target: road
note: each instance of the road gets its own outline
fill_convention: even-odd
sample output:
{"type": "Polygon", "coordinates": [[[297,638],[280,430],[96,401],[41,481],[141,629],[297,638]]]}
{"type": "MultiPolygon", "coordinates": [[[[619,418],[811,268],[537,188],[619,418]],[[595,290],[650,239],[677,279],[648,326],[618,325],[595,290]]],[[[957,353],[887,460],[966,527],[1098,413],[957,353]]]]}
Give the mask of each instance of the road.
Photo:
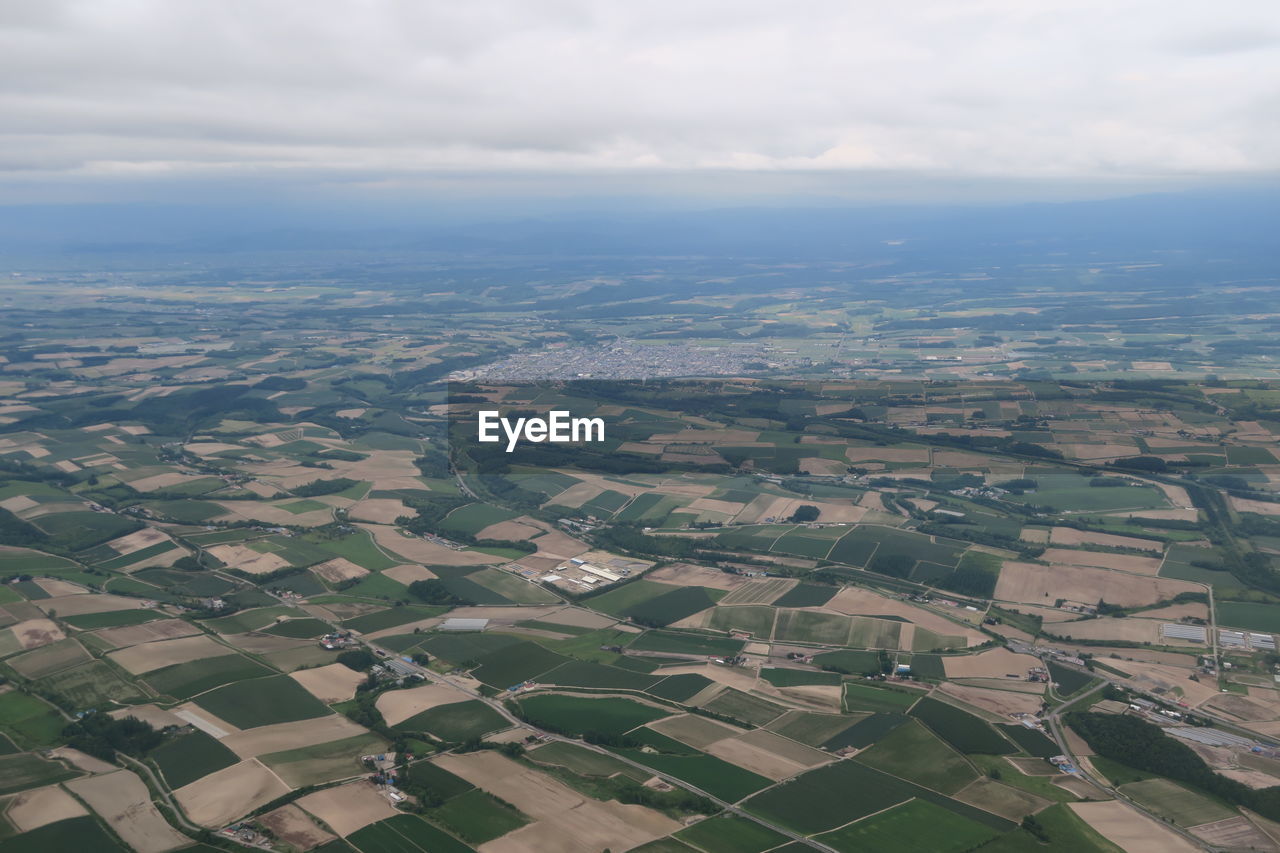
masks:
{"type": "Polygon", "coordinates": [[[1126,795],[1112,787],[1105,779],[1100,779],[1085,770],[1078,758],[1073,752],[1067,739],[1061,720],[1061,715],[1073,705],[1104,689],[1110,682],[1100,684],[1070,699],[1045,716],[1044,720],[1053,739],[1063,755],[1068,757],[1077,770],[1076,777],[1098,789],[1105,796],[1112,797],[1134,811],[1157,822],[1182,836],[1196,846],[1208,850],[1216,849],[1181,827],[1168,822],[1129,799],[1126,795]]]}

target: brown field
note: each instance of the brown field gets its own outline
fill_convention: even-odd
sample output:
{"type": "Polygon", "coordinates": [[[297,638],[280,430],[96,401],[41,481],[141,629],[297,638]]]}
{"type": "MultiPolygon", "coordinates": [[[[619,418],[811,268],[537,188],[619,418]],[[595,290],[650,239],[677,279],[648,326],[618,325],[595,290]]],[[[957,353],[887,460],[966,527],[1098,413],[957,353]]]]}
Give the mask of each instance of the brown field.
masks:
{"type": "Polygon", "coordinates": [[[966,678],[956,680],[956,684],[1010,692],[1031,694],[1039,696],[1045,694],[1045,683],[1022,681],[1005,678],[966,678]]]}
{"type": "Polygon", "coordinates": [[[206,827],[220,827],[287,793],[289,789],[278,777],[255,759],[249,759],[215,772],[174,791],[174,796],[191,821],[206,827]]]}
{"type": "Polygon", "coordinates": [[[114,765],[70,747],[59,747],[50,751],[50,755],[55,758],[63,759],[76,768],[92,774],[115,772],[118,768],[114,765]]]}
{"type": "Polygon", "coordinates": [[[170,710],[161,708],[153,703],[143,705],[134,705],[119,709],[110,712],[111,716],[118,718],[133,716],[150,724],[158,730],[168,726],[182,726],[191,725],[188,721],[179,717],[170,710]]]}
{"type": "Polygon", "coordinates": [[[953,796],[959,800],[995,813],[1014,821],[1019,821],[1026,815],[1040,810],[1051,804],[1048,800],[1026,791],[1003,784],[988,778],[982,778],[975,781],[953,796]]]}
{"type": "Polygon", "coordinates": [[[302,852],[335,840],[335,836],[321,828],[303,811],[297,805],[289,804],[260,816],[257,820],[271,831],[275,838],[302,852]]]}
{"type": "Polygon", "coordinates": [[[403,517],[413,517],[416,513],[397,499],[365,499],[350,507],[348,511],[349,517],[355,520],[384,524],[394,524],[397,519],[403,517]]]}
{"type": "Polygon", "coordinates": [[[45,646],[33,651],[11,658],[7,662],[14,670],[25,677],[34,679],[92,659],[87,651],[75,640],[69,640],[55,645],[45,646]]]}
{"type": "Polygon", "coordinates": [[[120,770],[113,773],[65,782],[66,786],[97,812],[128,845],[140,853],[159,853],[190,845],[192,841],[171,827],[153,804],[149,790],[138,775],[128,770],[120,770]]]}
{"type": "Polygon", "coordinates": [[[646,580],[683,586],[703,586],[715,589],[732,590],[750,583],[749,579],[736,575],[727,574],[718,570],[686,563],[673,563],[645,575],[646,580]]]}
{"type": "Polygon", "coordinates": [[[588,545],[558,530],[554,530],[537,537],[532,542],[537,548],[537,555],[541,557],[548,557],[560,560],[565,560],[580,556],[590,549],[588,545]]]}
{"type": "Polygon", "coordinates": [[[378,545],[413,562],[444,565],[489,565],[501,561],[501,558],[479,552],[465,551],[458,551],[415,537],[402,535],[397,529],[384,525],[361,524],[357,526],[369,531],[378,545]]]}
{"type": "Polygon", "coordinates": [[[267,574],[290,565],[284,558],[272,553],[260,553],[244,545],[223,544],[207,549],[208,553],[225,563],[228,567],[252,574],[267,574]]]}
{"type": "Polygon", "coordinates": [[[745,742],[806,767],[813,767],[830,761],[832,756],[820,750],[809,747],[763,729],[758,729],[738,736],[738,740],[745,742]]]}
{"type": "Polygon", "coordinates": [[[1219,711],[1245,721],[1271,721],[1280,716],[1280,708],[1273,703],[1267,704],[1235,694],[1218,694],[1208,701],[1204,703],[1204,707],[1219,711]]]}
{"type": "Polygon", "coordinates": [[[1140,617],[1148,619],[1157,619],[1165,621],[1177,621],[1184,617],[1193,617],[1208,620],[1208,608],[1206,604],[1193,602],[1171,605],[1161,608],[1142,612],[1140,617]]]}
{"type": "Polygon", "coordinates": [[[1194,663],[1194,658],[1184,656],[1185,666],[1175,666],[1127,660],[1119,661],[1107,659],[1107,664],[1133,675],[1132,685],[1137,689],[1150,690],[1161,688],[1173,694],[1165,697],[1172,699],[1181,693],[1182,699],[1192,706],[1197,706],[1220,695],[1214,685],[1199,681],[1191,681],[1190,677],[1194,671],[1190,665],[1194,663]]]}
{"type": "Polygon", "coordinates": [[[141,609],[143,602],[139,599],[109,594],[94,593],[73,595],[44,599],[34,603],[46,613],[53,611],[60,617],[126,610],[141,609]]]}
{"type": "Polygon", "coordinates": [[[1160,622],[1155,620],[1128,618],[1109,618],[1104,617],[1074,622],[1057,622],[1052,629],[1054,634],[1074,639],[1087,640],[1126,641],[1155,643],[1160,641],[1159,630],[1160,622]]]}
{"type": "Polygon", "coordinates": [[[740,586],[717,603],[722,605],[745,604],[764,604],[772,602],[796,585],[799,581],[783,578],[772,578],[761,580],[751,580],[740,586]]]}
{"type": "Polygon", "coordinates": [[[184,474],[179,472],[171,472],[151,476],[131,481],[129,484],[131,488],[141,492],[148,492],[172,487],[183,483],[202,479],[202,476],[184,474]]]}
{"type": "Polygon", "coordinates": [[[233,651],[207,635],[201,634],[175,639],[148,642],[110,653],[108,657],[127,671],[136,675],[173,665],[232,653],[233,651]]]}
{"type": "Polygon", "coordinates": [[[601,487],[587,482],[579,482],[569,487],[548,500],[548,503],[573,509],[580,507],[584,503],[590,501],[606,490],[601,487]]]}
{"type": "Polygon", "coordinates": [[[4,500],[0,502],[0,507],[10,512],[15,514],[32,507],[37,506],[37,502],[25,496],[17,495],[4,500]]]}
{"type": "Polygon", "coordinates": [[[423,566],[412,564],[404,564],[381,571],[382,574],[406,586],[417,580],[427,580],[437,578],[436,574],[423,566]]]}
{"type": "Polygon", "coordinates": [[[1012,756],[1006,756],[1005,760],[1012,764],[1022,775],[1033,776],[1052,776],[1057,775],[1061,772],[1052,765],[1043,759],[1012,756]]]}
{"type": "Polygon", "coordinates": [[[381,712],[388,726],[394,726],[422,712],[438,706],[465,701],[471,697],[447,685],[434,683],[408,689],[387,691],[378,696],[375,706],[381,712]]]}
{"type": "Polygon", "coordinates": [[[1049,542],[1051,531],[1048,529],[1042,528],[1024,527],[1019,534],[1019,538],[1024,541],[1045,544],[1049,542]]]}
{"type": "Polygon", "coordinates": [[[513,541],[522,541],[530,539],[545,531],[544,528],[528,523],[523,523],[519,518],[489,525],[476,534],[478,539],[489,539],[513,541]]]}
{"type": "Polygon", "coordinates": [[[842,704],[841,686],[835,685],[811,685],[781,688],[774,688],[761,683],[757,691],[780,697],[794,705],[802,705],[818,711],[829,711],[840,708],[842,704]]]}
{"type": "Polygon", "coordinates": [[[368,781],[360,780],[309,794],[296,801],[297,805],[329,826],[332,831],[344,837],[372,823],[395,815],[399,813],[383,795],[368,781]]]}
{"type": "Polygon", "coordinates": [[[163,531],[153,528],[147,527],[111,541],[106,544],[115,550],[118,554],[127,555],[163,542],[173,542],[163,531]]]}
{"type": "Polygon", "coordinates": [[[704,749],[713,743],[733,737],[741,733],[740,729],[703,717],[687,714],[667,718],[653,723],[649,727],[682,742],[699,749],[704,749]]]}
{"type": "Polygon", "coordinates": [[[779,754],[739,738],[728,738],[716,742],[706,747],[705,751],[710,754],[743,768],[776,781],[797,775],[807,769],[806,765],[791,760],[779,754]]]}
{"type": "Polygon", "coordinates": [[[542,618],[546,621],[564,625],[592,628],[603,628],[613,624],[616,620],[611,617],[603,615],[590,611],[573,607],[568,607],[549,614],[542,618]]]}
{"type": "Polygon", "coordinates": [[[1021,677],[1025,677],[1028,670],[1041,665],[1039,659],[1031,655],[1016,654],[1004,648],[996,648],[973,655],[949,656],[943,658],[947,679],[962,678],[985,677],[999,678],[1008,674],[1016,674],[1021,677]]]}
{"type": "Polygon", "coordinates": [[[1056,564],[1071,566],[1084,566],[1104,568],[1150,575],[1158,574],[1161,562],[1159,558],[1120,554],[1074,550],[1062,548],[1048,548],[1040,559],[1056,564]]]}
{"type": "Polygon", "coordinates": [[[100,640],[117,648],[121,648],[157,640],[172,639],[199,634],[200,630],[189,622],[179,619],[166,619],[134,626],[127,626],[112,628],[106,628],[93,632],[100,640]]]}
{"type": "Polygon", "coordinates": [[[291,672],[290,676],[318,699],[326,704],[348,700],[354,697],[357,685],[365,680],[365,675],[339,663],[334,663],[330,665],[291,672]]]}
{"type": "Polygon", "coordinates": [[[88,811],[73,797],[57,785],[51,785],[17,794],[11,799],[3,816],[21,832],[27,832],[42,826],[62,820],[87,815],[88,811]]]}
{"type": "Polygon", "coordinates": [[[1008,561],[1003,566],[994,596],[999,600],[1050,605],[1058,598],[1095,603],[1100,599],[1122,606],[1147,605],[1172,598],[1181,592],[1199,592],[1202,588],[1192,583],[1161,578],[1122,574],[1104,569],[1079,566],[1067,568],[1008,561]]]}
{"type": "Polygon", "coordinates": [[[348,738],[367,733],[365,729],[342,715],[332,714],[326,717],[268,725],[235,732],[222,738],[222,743],[243,759],[269,753],[288,750],[348,738]]]}
{"type": "Polygon", "coordinates": [[[1088,544],[1139,549],[1158,552],[1163,549],[1160,542],[1127,536],[1080,530],[1067,527],[1055,527],[1051,529],[1049,541],[1055,545],[1081,545],[1088,544]]]}
{"type": "Polygon", "coordinates": [[[461,755],[446,755],[437,760],[440,766],[507,801],[538,821],[484,845],[484,853],[535,853],[539,851],[563,851],[567,853],[595,853],[606,848],[626,850],[676,831],[681,825],[655,811],[636,805],[624,805],[614,801],[602,802],[584,797],[551,777],[516,763],[492,750],[461,755]]]}
{"type": "Polygon", "coordinates": [[[70,595],[85,594],[89,591],[81,586],[67,581],[49,578],[42,578],[35,581],[36,584],[52,597],[56,597],[70,595]]]}
{"type": "Polygon", "coordinates": [[[1122,848],[1128,853],[1198,853],[1199,847],[1141,812],[1119,801],[1113,800],[1104,802],[1072,803],[1067,806],[1100,834],[1122,848]]]}
{"type": "Polygon", "coordinates": [[[1194,834],[1215,847],[1231,850],[1275,851],[1280,848],[1273,839],[1262,831],[1242,815],[1224,820],[1197,826],[1191,829],[1194,834]]]}
{"type": "Polygon", "coordinates": [[[311,567],[311,571],[324,580],[330,583],[336,584],[349,579],[357,579],[368,575],[369,571],[341,557],[339,557],[311,567]]]}
{"type": "Polygon", "coordinates": [[[13,625],[8,629],[12,634],[21,648],[27,650],[35,649],[65,639],[65,635],[59,627],[51,620],[42,618],[25,620],[13,625]]]}
{"type": "Polygon", "coordinates": [[[1228,499],[1234,509],[1238,512],[1252,512],[1265,515],[1280,515],[1280,504],[1231,496],[1228,499]]]}
{"type": "Polygon", "coordinates": [[[966,645],[977,645],[986,641],[986,637],[975,630],[967,628],[931,611],[900,600],[887,597],[867,589],[849,586],[844,588],[825,605],[823,609],[848,615],[881,616],[899,616],[925,629],[941,635],[965,636],[966,645]]]}
{"type": "Polygon", "coordinates": [[[944,682],[937,690],[975,707],[1002,717],[1018,712],[1032,714],[1038,712],[1043,700],[1042,695],[990,689],[957,684],[953,682],[944,682]]]}

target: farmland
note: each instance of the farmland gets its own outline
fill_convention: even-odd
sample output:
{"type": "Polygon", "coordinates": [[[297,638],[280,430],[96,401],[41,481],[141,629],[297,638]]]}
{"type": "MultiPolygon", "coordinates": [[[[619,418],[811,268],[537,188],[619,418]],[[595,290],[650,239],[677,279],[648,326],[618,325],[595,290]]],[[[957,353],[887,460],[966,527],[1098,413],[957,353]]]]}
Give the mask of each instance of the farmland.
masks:
{"type": "MultiPolygon", "coordinates": [[[[134,289],[123,272],[108,296],[71,282],[119,323],[84,336],[20,275],[4,288],[28,319],[0,353],[5,399],[0,409],[0,746],[8,791],[23,793],[88,772],[32,751],[66,745],[76,712],[142,719],[155,734],[134,757],[158,769],[158,785],[211,830],[243,820],[285,795],[360,851],[559,849],[585,834],[636,814],[647,850],[764,851],[787,847],[779,830],[800,832],[836,849],[1020,850],[1042,842],[1016,823],[1031,813],[1049,832],[1042,848],[1110,851],[1107,843],[1064,806],[1080,797],[1043,759],[1068,749],[1036,727],[1042,710],[1111,680],[1099,713],[1126,714],[1140,696],[1264,740],[1276,736],[1269,654],[1280,600],[1280,462],[1273,451],[1280,377],[1265,360],[1229,349],[1264,333],[1263,323],[1200,324],[1187,358],[1129,359],[1165,346],[1126,321],[1091,315],[1065,332],[1048,295],[1011,286],[1002,302],[973,289],[961,304],[935,283],[866,284],[879,302],[817,304],[821,288],[778,289],[728,278],[651,316],[640,302],[605,303],[590,329],[558,317],[562,285],[536,279],[527,302],[472,293],[459,272],[458,315],[424,316],[398,287],[376,280],[339,288],[323,275],[271,289],[254,280],[191,286],[170,269],[134,289]],[[768,371],[699,380],[509,382],[488,371],[505,360],[590,358],[606,367],[632,347],[674,347],[686,363],[764,363],[768,371]],[[511,454],[476,445],[467,428],[479,405],[524,412],[560,407],[605,418],[609,439],[600,447],[522,446],[511,454]],[[393,805],[360,758],[403,748],[405,804],[393,805]],[[1251,632],[1210,672],[1211,644],[1162,634],[1162,625],[1251,632]],[[543,782],[501,795],[509,779],[464,775],[476,756],[543,782]],[[1131,363],[1165,364],[1148,384],[1124,385],[1131,363]],[[722,815],[696,792],[743,805],[753,817],[722,815]],[[544,325],[536,334],[506,313],[511,302],[544,325]],[[919,287],[937,299],[928,316],[904,292],[919,287]],[[1040,325],[1046,329],[985,329],[1015,316],[1040,325]],[[206,285],[239,309],[234,317],[203,293],[206,285]],[[707,343],[706,352],[670,340],[690,333],[707,343]],[[774,335],[780,304],[796,326],[774,335]],[[1030,679],[1044,665],[1055,688],[1030,679]]],[[[1191,826],[1232,817],[1216,800],[1097,758],[1096,770],[1154,816],[1191,826]]],[[[113,849],[92,818],[69,818],[0,841],[0,847],[113,849]]],[[[1172,316],[1180,302],[1144,296],[1172,316]]],[[[1221,768],[1245,773],[1240,749],[1221,768]]]]}

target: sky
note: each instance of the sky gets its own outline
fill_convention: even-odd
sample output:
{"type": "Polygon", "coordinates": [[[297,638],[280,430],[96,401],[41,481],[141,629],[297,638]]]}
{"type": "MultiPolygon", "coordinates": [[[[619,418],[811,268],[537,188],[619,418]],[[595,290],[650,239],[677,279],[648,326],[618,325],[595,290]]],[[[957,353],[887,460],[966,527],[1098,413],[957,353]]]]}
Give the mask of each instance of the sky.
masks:
{"type": "Polygon", "coordinates": [[[1272,0],[1218,0],[1212,4],[1138,0],[845,0],[841,2],[489,0],[445,3],[414,0],[14,0],[0,4],[0,204],[173,199],[223,201],[252,196],[357,198],[573,196],[647,194],[710,198],[763,197],[921,199],[970,195],[1087,196],[1209,184],[1246,184],[1280,175],[1280,4],[1272,0]]]}

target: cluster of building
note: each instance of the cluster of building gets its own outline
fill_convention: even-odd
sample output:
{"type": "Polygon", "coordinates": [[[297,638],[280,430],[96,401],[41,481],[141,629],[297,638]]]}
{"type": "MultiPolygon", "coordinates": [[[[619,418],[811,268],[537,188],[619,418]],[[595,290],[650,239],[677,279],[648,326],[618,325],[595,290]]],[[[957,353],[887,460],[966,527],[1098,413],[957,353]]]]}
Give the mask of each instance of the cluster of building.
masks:
{"type": "Polygon", "coordinates": [[[396,765],[396,752],[361,756],[361,760],[367,767],[375,772],[369,777],[369,781],[389,800],[395,805],[406,800],[406,795],[396,787],[398,776],[396,765]]]}
{"type": "Polygon", "coordinates": [[[763,348],[754,345],[725,347],[701,347],[682,344],[656,345],[619,341],[610,345],[586,347],[575,346],[553,347],[535,352],[518,353],[497,362],[453,373],[448,378],[455,381],[517,381],[564,380],[586,378],[620,380],[698,376],[735,376],[750,372],[748,364],[767,362],[763,348]]]}
{"type": "Polygon", "coordinates": [[[650,566],[649,562],[618,557],[600,552],[592,552],[582,557],[575,557],[561,563],[550,570],[542,570],[528,567],[516,562],[503,566],[506,570],[532,581],[550,584],[572,592],[580,593],[587,590],[605,587],[629,577],[633,572],[642,571],[650,566]]]}
{"type": "Polygon", "coordinates": [[[358,643],[350,631],[340,631],[327,634],[320,638],[319,645],[326,650],[340,650],[355,647],[358,643]]]}

